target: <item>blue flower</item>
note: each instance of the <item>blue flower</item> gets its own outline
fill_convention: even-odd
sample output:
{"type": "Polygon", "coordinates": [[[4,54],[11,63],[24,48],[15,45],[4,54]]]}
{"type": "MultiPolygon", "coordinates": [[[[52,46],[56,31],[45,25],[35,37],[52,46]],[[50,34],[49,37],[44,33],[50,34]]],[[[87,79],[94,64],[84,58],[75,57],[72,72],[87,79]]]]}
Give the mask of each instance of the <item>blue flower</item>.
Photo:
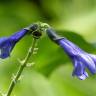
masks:
{"type": "Polygon", "coordinates": [[[29,30],[23,29],[21,31],[16,33],[9,37],[4,37],[0,38],[0,58],[4,59],[10,56],[10,54],[15,45],[21,38],[25,36],[28,31],[29,30]]]}
{"type": "Polygon", "coordinates": [[[87,78],[88,77],[88,73],[86,72],[86,68],[90,70],[89,71],[93,74],[95,74],[96,72],[96,55],[90,54],[86,52],[81,49],[76,45],[67,39],[63,37],[58,36],[52,29],[47,29],[46,31],[50,39],[52,40],[62,47],[66,53],[71,59],[73,63],[74,67],[73,73],[72,74],[73,76],[77,76],[79,79],[83,80],[87,78]]]}
{"type": "Polygon", "coordinates": [[[12,50],[17,42],[28,33],[28,34],[32,34],[32,32],[36,30],[38,28],[37,24],[31,24],[31,25],[21,30],[22,31],[17,32],[11,36],[9,37],[4,37],[0,38],[0,58],[5,59],[5,58],[9,57],[12,50]]]}

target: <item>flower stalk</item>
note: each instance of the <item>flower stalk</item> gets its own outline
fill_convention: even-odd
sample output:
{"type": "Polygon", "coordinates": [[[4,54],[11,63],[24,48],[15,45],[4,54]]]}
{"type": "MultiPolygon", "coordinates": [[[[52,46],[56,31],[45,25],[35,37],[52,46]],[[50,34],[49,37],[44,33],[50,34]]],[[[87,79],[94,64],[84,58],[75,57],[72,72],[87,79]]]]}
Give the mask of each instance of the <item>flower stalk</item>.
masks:
{"type": "Polygon", "coordinates": [[[10,96],[16,84],[22,73],[28,62],[28,61],[33,54],[35,47],[35,43],[36,45],[37,38],[34,37],[33,40],[32,46],[30,47],[28,52],[27,55],[23,61],[20,61],[20,65],[19,70],[18,70],[16,75],[12,80],[10,85],[6,96],[10,96]]]}

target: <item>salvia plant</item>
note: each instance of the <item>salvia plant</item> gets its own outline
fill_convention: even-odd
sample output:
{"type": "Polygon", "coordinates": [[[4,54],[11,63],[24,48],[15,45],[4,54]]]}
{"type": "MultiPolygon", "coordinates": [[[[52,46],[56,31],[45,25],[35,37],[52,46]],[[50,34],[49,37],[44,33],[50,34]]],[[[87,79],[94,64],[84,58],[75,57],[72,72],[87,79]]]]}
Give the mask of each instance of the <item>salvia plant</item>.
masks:
{"type": "Polygon", "coordinates": [[[10,96],[13,90],[21,75],[24,69],[28,64],[28,62],[31,56],[33,56],[34,51],[36,50],[35,46],[37,41],[41,37],[43,33],[46,33],[49,38],[50,39],[55,43],[61,47],[62,47],[62,48],[66,53],[72,61],[74,68],[73,73],[72,71],[72,76],[76,76],[81,80],[83,80],[87,78],[88,77],[88,73],[86,72],[86,68],[93,74],[95,74],[96,72],[96,55],[91,54],[86,52],[77,46],[77,45],[70,41],[65,37],[59,36],[49,25],[45,23],[39,22],[40,23],[35,23],[25,28],[24,28],[18,32],[15,33],[9,37],[4,37],[0,38],[0,58],[5,59],[9,57],[10,57],[10,55],[13,49],[20,40],[26,35],[31,35],[33,38],[31,46],[30,46],[26,56],[25,57],[22,61],[20,60],[19,59],[20,66],[16,74],[13,78],[11,82],[7,93],[6,94],[2,94],[2,96],[10,96]]]}

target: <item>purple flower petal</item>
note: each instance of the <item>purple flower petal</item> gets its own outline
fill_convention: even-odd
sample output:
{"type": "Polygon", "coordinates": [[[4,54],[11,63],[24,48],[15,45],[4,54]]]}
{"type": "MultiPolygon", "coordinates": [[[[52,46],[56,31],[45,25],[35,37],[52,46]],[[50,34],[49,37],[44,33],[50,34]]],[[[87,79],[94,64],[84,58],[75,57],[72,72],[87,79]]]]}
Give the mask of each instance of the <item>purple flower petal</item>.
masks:
{"type": "Polygon", "coordinates": [[[85,66],[81,63],[83,62],[79,62],[81,61],[75,59],[73,65],[74,63],[74,69],[72,75],[75,76],[73,75],[80,76],[84,73],[85,69],[85,66]]]}
{"type": "Polygon", "coordinates": [[[80,61],[82,61],[85,65],[89,70],[90,70],[92,74],[96,73],[96,67],[95,63],[91,57],[92,56],[90,56],[87,54],[80,54],[80,58],[81,56],[80,61]]]}
{"type": "Polygon", "coordinates": [[[81,76],[77,76],[80,80],[84,80],[88,77],[88,73],[86,72],[84,72],[81,76]]]}
{"type": "Polygon", "coordinates": [[[4,59],[10,56],[10,54],[16,43],[23,37],[27,34],[28,30],[25,29],[21,30],[21,31],[16,33],[9,37],[6,37],[0,38],[0,58],[4,59]]]}
{"type": "Polygon", "coordinates": [[[90,55],[93,60],[96,66],[96,55],[90,54],[89,53],[89,57],[90,55]]]}

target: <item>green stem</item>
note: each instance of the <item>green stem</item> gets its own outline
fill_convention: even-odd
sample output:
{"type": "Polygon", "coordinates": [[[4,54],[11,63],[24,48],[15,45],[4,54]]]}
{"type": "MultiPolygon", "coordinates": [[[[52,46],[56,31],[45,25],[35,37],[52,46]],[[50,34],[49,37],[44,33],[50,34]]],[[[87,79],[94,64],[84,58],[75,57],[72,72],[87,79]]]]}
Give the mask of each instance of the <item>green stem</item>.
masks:
{"type": "Polygon", "coordinates": [[[22,62],[22,64],[20,66],[19,70],[18,70],[16,75],[12,81],[10,85],[6,96],[10,96],[17,82],[23,71],[26,66],[28,61],[32,55],[33,54],[36,42],[37,39],[35,38],[34,37],[32,45],[29,49],[27,56],[25,58],[24,62],[22,62]]]}

